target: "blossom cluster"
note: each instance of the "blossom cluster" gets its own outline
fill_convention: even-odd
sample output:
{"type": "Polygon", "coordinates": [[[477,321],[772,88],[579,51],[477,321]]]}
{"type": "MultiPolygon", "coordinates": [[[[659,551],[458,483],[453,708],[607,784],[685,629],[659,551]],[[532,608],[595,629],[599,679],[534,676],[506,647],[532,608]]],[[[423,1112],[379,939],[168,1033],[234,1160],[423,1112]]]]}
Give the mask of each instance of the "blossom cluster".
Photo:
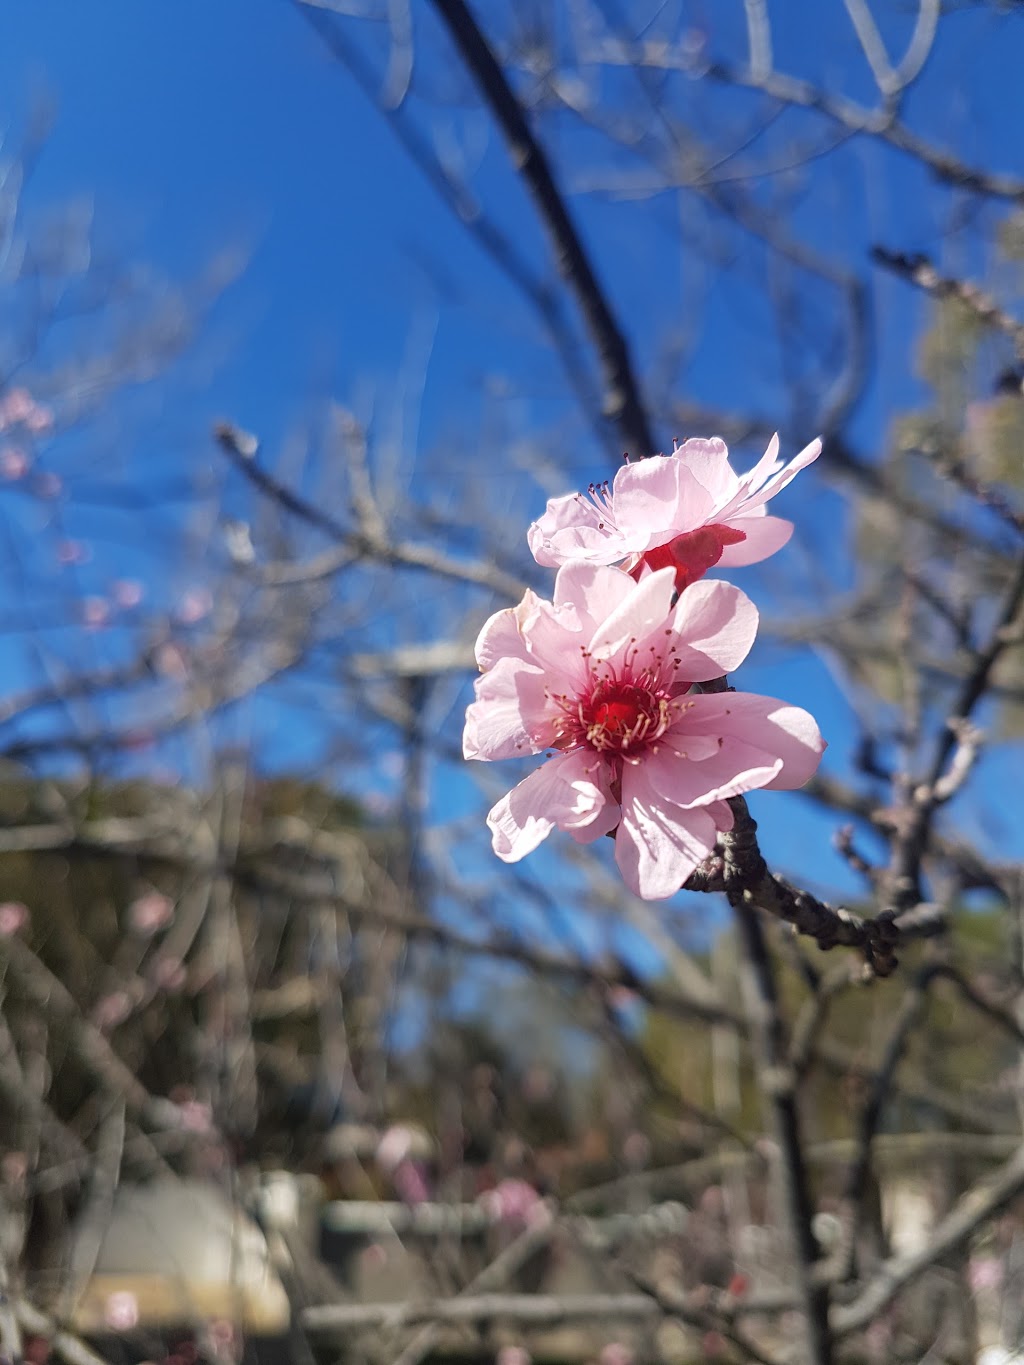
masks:
{"type": "Polygon", "coordinates": [[[528,530],[528,544],[538,564],[557,569],[551,601],[528,591],[519,606],[498,612],[485,623],[475,646],[481,674],[464,725],[464,754],[469,759],[497,760],[547,752],[548,760],[493,806],[488,816],[494,852],[507,863],[521,860],[557,827],[582,844],[613,834],[617,864],[629,889],[645,899],[662,899],[675,893],[733,824],[728,798],[759,788],[799,788],[815,772],[825,745],[810,713],[782,701],[736,691],[703,691],[701,686],[741,666],[755,639],[759,614],[750,599],[732,583],[704,578],[707,571],[759,563],[787,543],[793,524],[767,513],[766,503],[821,453],[817,440],[784,465],[776,436],[759,462],[746,475],[736,475],[722,440],[688,440],[670,453],[623,465],[612,482],[549,501],[545,512],[528,530]]]}

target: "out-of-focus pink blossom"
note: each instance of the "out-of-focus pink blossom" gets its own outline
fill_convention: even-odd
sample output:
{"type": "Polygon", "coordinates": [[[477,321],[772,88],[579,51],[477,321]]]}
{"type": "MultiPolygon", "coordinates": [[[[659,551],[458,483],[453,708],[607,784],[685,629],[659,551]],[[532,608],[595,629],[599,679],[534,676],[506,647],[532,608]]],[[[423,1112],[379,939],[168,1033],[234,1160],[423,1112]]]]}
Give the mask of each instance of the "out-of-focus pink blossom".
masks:
{"type": "Polygon", "coordinates": [[[119,1291],[109,1295],[105,1303],[104,1314],[105,1323],[113,1332],[129,1332],[139,1324],[139,1307],[135,1295],[129,1291],[119,1291]]]}
{"type": "Polygon", "coordinates": [[[118,990],[101,997],[93,1008],[92,1021],[100,1031],[109,1031],[125,1021],[132,1014],[133,1002],[128,992],[123,990],[118,990]]]}
{"type": "Polygon", "coordinates": [[[179,644],[171,642],[165,642],[155,651],[154,664],[156,669],[161,676],[177,680],[182,680],[188,676],[188,666],[185,651],[179,644]]]}
{"type": "Polygon", "coordinates": [[[212,1132],[214,1128],[213,1113],[210,1105],[194,1099],[188,1099],[179,1104],[179,1111],[183,1127],[190,1131],[204,1134],[212,1132]]]}
{"type": "Polygon", "coordinates": [[[213,606],[213,599],[209,589],[202,587],[192,587],[184,593],[178,605],[177,612],[178,619],[184,624],[196,624],[208,616],[213,606]]]}
{"type": "Polygon", "coordinates": [[[133,931],[141,936],[149,937],[172,922],[174,915],[174,902],[168,897],[156,891],[150,891],[134,900],[128,910],[128,922],[133,931]]]}
{"type": "Polygon", "coordinates": [[[0,1174],[5,1184],[19,1188],[27,1178],[30,1166],[28,1154],[22,1151],[13,1151],[5,1153],[0,1163],[0,1174]]]}
{"type": "Polygon", "coordinates": [[[110,615],[110,604],[105,598],[95,595],[84,598],[81,608],[83,622],[86,627],[94,630],[103,628],[109,623],[110,615]]]}
{"type": "Polygon", "coordinates": [[[78,540],[66,539],[59,542],[57,548],[57,559],[59,564],[67,566],[86,563],[90,556],[88,547],[78,540]]]}
{"type": "Polygon", "coordinates": [[[143,599],[144,592],[143,585],[137,580],[121,579],[114,582],[112,589],[112,595],[117,606],[122,609],[131,609],[139,605],[143,599]]]}
{"type": "Polygon", "coordinates": [[[30,465],[29,457],[24,450],[15,446],[5,446],[0,452],[0,476],[7,481],[12,482],[22,479],[28,472],[30,465]]]}
{"type": "Polygon", "coordinates": [[[48,406],[36,403],[24,419],[24,425],[33,435],[43,435],[51,431],[54,425],[54,416],[52,411],[48,406]]]}
{"type": "Polygon", "coordinates": [[[11,937],[25,928],[28,924],[30,917],[27,907],[22,902],[7,901],[0,904],[0,937],[11,937]]]}
{"type": "Polygon", "coordinates": [[[480,1202],[490,1215],[500,1222],[524,1225],[530,1221],[538,1207],[543,1205],[542,1197],[534,1187],[526,1181],[515,1178],[506,1178],[480,1196],[480,1202]]]}
{"type": "Polygon", "coordinates": [[[238,1344],[238,1336],[235,1326],[232,1321],[226,1318],[219,1318],[211,1321],[207,1324],[206,1335],[214,1354],[221,1357],[233,1355],[238,1344]]]}
{"type": "Polygon", "coordinates": [[[495,1365],[532,1365],[532,1357],[526,1349],[519,1345],[505,1345],[500,1348],[495,1358],[495,1365]]]}
{"type": "Polygon", "coordinates": [[[51,1344],[44,1336],[33,1334],[25,1337],[22,1352],[26,1365],[48,1365],[52,1349],[51,1344]]]}
{"type": "Polygon", "coordinates": [[[683,591],[673,607],[675,570],[665,567],[636,583],[619,569],[574,562],[558,571],[552,603],[528,593],[520,605],[492,616],[477,639],[476,656],[482,671],[464,728],[464,755],[471,759],[497,760],[554,750],[556,754],[493,807],[488,816],[495,853],[506,862],[520,861],[558,827],[585,844],[615,831],[615,859],[630,890],[648,900],[670,897],[713,849],[719,832],[733,827],[728,798],[757,788],[796,788],[816,771],[824,745],[814,719],[803,710],[769,698],[739,693],[689,695],[690,685],[729,673],[745,659],[756,634],[758,612],[742,592],[725,582],[700,582],[683,591]]]}
{"type": "Polygon", "coordinates": [[[968,1266],[968,1279],[971,1288],[975,1293],[999,1289],[1003,1283],[1005,1275],[1005,1268],[1002,1259],[994,1256],[979,1256],[970,1258],[968,1266]]]}
{"type": "Polygon", "coordinates": [[[392,1173],[391,1178],[396,1192],[401,1200],[408,1205],[413,1206],[427,1202],[431,1196],[431,1190],[422,1164],[405,1158],[401,1161],[392,1173]]]}
{"type": "Polygon", "coordinates": [[[599,1356],[599,1365],[635,1365],[635,1355],[631,1348],[620,1342],[613,1342],[607,1344],[603,1347],[599,1356]]]}
{"type": "Polygon", "coordinates": [[[385,1131],[378,1142],[375,1153],[376,1162],[384,1172],[390,1173],[396,1169],[399,1164],[407,1158],[413,1146],[414,1138],[409,1128],[403,1124],[394,1124],[385,1131]]]}
{"type": "Polygon", "coordinates": [[[766,503],[821,453],[820,439],[805,448],[787,466],[778,458],[779,442],[775,435],[762,459],[746,474],[738,477],[730,466],[727,447],[719,438],[688,440],[668,456],[655,456],[622,466],[612,484],[591,485],[588,496],[573,494],[549,500],[545,514],[529,528],[528,541],[537,563],[556,567],[574,560],[603,565],[622,563],[635,576],[672,566],[678,591],[701,578],[711,566],[738,567],[761,561],[782,547],[792,535],[792,523],[766,514],[766,503]]]}
{"type": "Polygon", "coordinates": [[[27,422],[34,411],[36,406],[31,394],[25,387],[15,387],[5,392],[0,399],[0,413],[6,425],[14,425],[27,422]]]}

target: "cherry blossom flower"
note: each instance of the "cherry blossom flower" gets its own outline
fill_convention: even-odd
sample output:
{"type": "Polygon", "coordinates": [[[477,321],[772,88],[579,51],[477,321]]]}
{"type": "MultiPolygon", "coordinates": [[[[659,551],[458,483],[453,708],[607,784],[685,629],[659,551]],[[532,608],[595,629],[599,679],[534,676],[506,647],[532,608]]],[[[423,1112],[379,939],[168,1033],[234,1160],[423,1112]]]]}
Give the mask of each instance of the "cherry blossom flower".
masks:
{"type": "Polygon", "coordinates": [[[131,929],[137,934],[143,937],[150,937],[160,930],[170,924],[174,917],[175,903],[168,896],[156,891],[149,891],[136,898],[128,908],[128,922],[131,929]]]}
{"type": "Polygon", "coordinates": [[[9,482],[13,482],[21,479],[27,474],[29,467],[29,459],[24,450],[19,447],[7,446],[0,450],[0,477],[9,482]]]}
{"type": "Polygon", "coordinates": [[[198,623],[208,616],[213,607],[213,597],[208,588],[201,586],[188,589],[183,595],[178,604],[177,613],[178,619],[183,623],[189,625],[198,623]]]}
{"type": "Polygon", "coordinates": [[[137,1326],[140,1318],[138,1302],[135,1295],[129,1291],[116,1291],[107,1297],[104,1309],[105,1324],[114,1332],[128,1332],[137,1326]]]}
{"type": "Polygon", "coordinates": [[[761,460],[746,474],[738,477],[729,464],[727,445],[718,438],[688,440],[667,456],[656,456],[622,466],[611,484],[590,485],[587,498],[578,493],[549,500],[545,514],[529,528],[528,543],[537,563],[554,568],[575,559],[594,564],[621,564],[636,576],[668,566],[675,568],[677,591],[700,579],[711,566],[738,567],[762,561],[784,545],[792,535],[793,523],[767,514],[766,503],[821,453],[821,440],[813,441],[786,466],[779,458],[779,439],[774,436],[761,460]]]}
{"type": "Polygon", "coordinates": [[[696,583],[674,601],[675,569],[661,569],[636,582],[622,570],[576,561],[560,568],[551,603],[528,591],[520,605],[490,617],[477,640],[476,655],[482,671],[463,731],[466,758],[495,760],[554,750],[549,760],[494,805],[488,816],[494,850],[504,861],[515,862],[534,850],[556,826],[585,844],[615,830],[615,859],[629,888],[646,899],[668,898],[713,849],[719,832],[732,827],[732,812],[725,799],[756,788],[802,786],[817,768],[825,743],[809,713],[773,699],[739,693],[689,695],[692,684],[721,676],[743,662],[753,642],[759,617],[751,601],[734,586],[718,581],[696,583]]]}
{"type": "Polygon", "coordinates": [[[114,600],[117,606],[122,609],[129,610],[138,606],[143,601],[144,591],[142,583],[133,579],[119,579],[114,582],[112,591],[114,600]]]}
{"type": "Polygon", "coordinates": [[[533,1220],[533,1216],[542,1204],[542,1198],[534,1186],[521,1179],[510,1177],[503,1180],[482,1194],[479,1201],[491,1217],[500,1222],[510,1223],[525,1227],[533,1220]]]}
{"type": "Polygon", "coordinates": [[[10,937],[17,933],[27,926],[30,916],[27,907],[21,902],[6,901],[0,904],[0,937],[10,937]]]}
{"type": "Polygon", "coordinates": [[[36,407],[34,399],[28,390],[22,387],[17,387],[8,390],[0,400],[0,413],[5,424],[13,425],[24,423],[33,413],[36,407]]]}

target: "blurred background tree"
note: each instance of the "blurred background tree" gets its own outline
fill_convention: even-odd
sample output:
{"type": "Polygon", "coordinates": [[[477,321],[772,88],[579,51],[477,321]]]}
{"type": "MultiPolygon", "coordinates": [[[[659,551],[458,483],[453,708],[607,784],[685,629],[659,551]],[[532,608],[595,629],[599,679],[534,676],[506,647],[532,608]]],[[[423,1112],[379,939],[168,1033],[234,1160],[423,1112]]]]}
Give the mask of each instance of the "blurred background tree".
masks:
{"type": "Polygon", "coordinates": [[[1017,4],[827,3],[485,5],[222,0],[215,6],[131,12],[108,32],[94,6],[16,16],[0,64],[12,92],[39,62],[57,91],[58,118],[13,119],[0,166],[0,457],[5,685],[0,703],[0,1169],[4,1197],[0,1337],[8,1358],[233,1360],[249,1349],[296,1358],[541,1360],[1012,1361],[1024,1348],[1019,1310],[1024,923],[1019,802],[1024,574],[1021,221],[1024,187],[1009,156],[1024,38],[1017,4]],[[602,848],[553,845],[512,869],[490,855],[482,815],[519,774],[467,771],[459,744],[476,634],[487,614],[550,582],[526,554],[524,530],[548,497],[611,475],[622,457],[670,449],[672,436],[721,434],[746,468],[778,428],[790,453],[821,432],[825,454],[783,497],[797,532],[784,553],[736,576],[762,609],[762,637],[739,685],[808,706],[831,746],[806,794],[754,798],[764,875],[726,839],[720,866],[664,906],[631,901],[602,848]]]}

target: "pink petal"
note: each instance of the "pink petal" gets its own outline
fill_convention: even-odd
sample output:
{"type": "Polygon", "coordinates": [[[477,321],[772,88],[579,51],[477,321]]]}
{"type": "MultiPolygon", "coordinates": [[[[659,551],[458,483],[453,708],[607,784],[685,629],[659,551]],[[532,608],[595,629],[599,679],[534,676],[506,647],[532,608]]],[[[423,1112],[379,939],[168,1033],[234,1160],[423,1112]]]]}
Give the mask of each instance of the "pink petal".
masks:
{"type": "Polygon", "coordinates": [[[736,491],[738,480],[729,463],[727,446],[719,437],[709,439],[693,438],[686,440],[674,453],[675,458],[683,463],[709,495],[714,506],[730,498],[736,491]]]}
{"type": "Polygon", "coordinates": [[[627,885],[635,894],[645,899],[664,899],[675,893],[699,863],[713,851],[717,835],[713,820],[704,810],[683,811],[664,802],[650,784],[643,764],[626,765],[622,777],[622,816],[615,842],[616,861],[627,885]]]}
{"type": "Polygon", "coordinates": [[[476,660],[481,669],[489,669],[500,659],[508,656],[528,659],[528,653],[524,636],[524,627],[535,613],[540,599],[528,588],[520,605],[494,613],[485,623],[478,636],[475,647],[476,660]]]}
{"type": "Polygon", "coordinates": [[[710,803],[702,808],[712,819],[718,833],[731,831],[735,822],[734,815],[731,807],[724,800],[710,803]]]}
{"type": "Polygon", "coordinates": [[[663,530],[672,526],[674,521],[673,513],[679,497],[679,477],[680,467],[674,457],[659,455],[633,462],[620,468],[614,479],[612,492],[615,522],[623,536],[631,541],[631,551],[646,548],[652,530],[663,530]]]}
{"type": "Polygon", "coordinates": [[[552,567],[577,559],[600,564],[613,563],[630,551],[622,545],[610,508],[603,511],[582,494],[576,493],[549,500],[545,514],[530,526],[527,535],[528,545],[536,561],[541,565],[552,567]]]}
{"type": "Polygon", "coordinates": [[[506,862],[518,861],[535,849],[555,827],[572,830],[584,828],[599,818],[609,799],[603,769],[594,770],[594,755],[578,752],[553,758],[532,774],[494,805],[487,818],[495,853],[506,862]]]}
{"type": "MultiPolygon", "coordinates": [[[[669,624],[678,633],[673,648],[679,657],[678,676],[691,681],[704,681],[732,671],[746,658],[755,638],[759,615],[749,598],[734,586],[723,582],[702,580],[685,589],[680,596],[669,624]]],[[[644,582],[654,581],[656,574],[644,582]]]]}
{"type": "Polygon", "coordinates": [[[781,467],[779,456],[780,443],[778,433],[775,433],[771,439],[765,453],[750,471],[740,479],[740,483],[748,489],[756,489],[781,467]]]}
{"type": "MultiPolygon", "coordinates": [[[[742,693],[724,693],[687,698],[693,705],[671,731],[673,742],[682,746],[684,733],[690,729],[703,735],[715,734],[751,747],[743,761],[748,761],[755,750],[780,761],[782,766],[778,775],[756,785],[771,789],[791,789],[801,786],[816,772],[826,745],[812,716],[802,709],[772,698],[742,693]]],[[[735,751],[738,761],[742,753],[738,747],[735,751]]]]}
{"type": "Polygon", "coordinates": [[[789,540],[793,531],[793,523],[773,516],[756,515],[750,516],[739,514],[730,520],[729,525],[743,532],[746,538],[743,542],[725,547],[719,561],[719,567],[740,567],[762,561],[783,547],[789,540]]]}
{"type": "Polygon", "coordinates": [[[816,439],[807,446],[782,469],[776,473],[756,492],[751,495],[744,507],[744,511],[765,503],[780,491],[803,469],[815,461],[821,453],[822,443],[820,439],[816,439]]]}
{"type": "Polygon", "coordinates": [[[543,672],[519,659],[509,657],[498,661],[494,667],[476,681],[476,699],[467,709],[463,740],[464,757],[468,759],[498,760],[537,752],[550,744],[555,737],[554,723],[550,713],[543,672]]]}
{"type": "Polygon", "coordinates": [[[575,561],[562,566],[556,577],[553,596],[555,605],[559,607],[568,606],[575,611],[583,638],[589,641],[602,622],[621,605],[627,601],[634,588],[633,580],[620,569],[575,561]]]}
{"type": "Polygon", "coordinates": [[[606,661],[656,631],[660,637],[659,644],[663,646],[665,632],[670,626],[671,601],[674,591],[675,570],[666,568],[649,575],[638,584],[634,584],[629,575],[619,570],[615,571],[628,587],[628,593],[624,594],[621,602],[605,619],[590,642],[590,654],[597,661],[606,661]]]}
{"type": "Polygon", "coordinates": [[[688,467],[674,455],[669,457],[657,456],[624,467],[616,477],[613,491],[615,520],[624,544],[633,552],[655,547],[683,532],[701,526],[713,510],[714,500],[688,467]]]}
{"type": "MultiPolygon", "coordinates": [[[[726,733],[716,735],[714,754],[701,760],[693,760],[688,736],[674,728],[659,741],[657,751],[646,754],[644,764],[651,786],[662,800],[686,809],[708,805],[766,785],[782,770],[782,760],[763,749],[726,733]]],[[[693,720],[695,729],[702,725],[701,721],[693,720]]]]}

